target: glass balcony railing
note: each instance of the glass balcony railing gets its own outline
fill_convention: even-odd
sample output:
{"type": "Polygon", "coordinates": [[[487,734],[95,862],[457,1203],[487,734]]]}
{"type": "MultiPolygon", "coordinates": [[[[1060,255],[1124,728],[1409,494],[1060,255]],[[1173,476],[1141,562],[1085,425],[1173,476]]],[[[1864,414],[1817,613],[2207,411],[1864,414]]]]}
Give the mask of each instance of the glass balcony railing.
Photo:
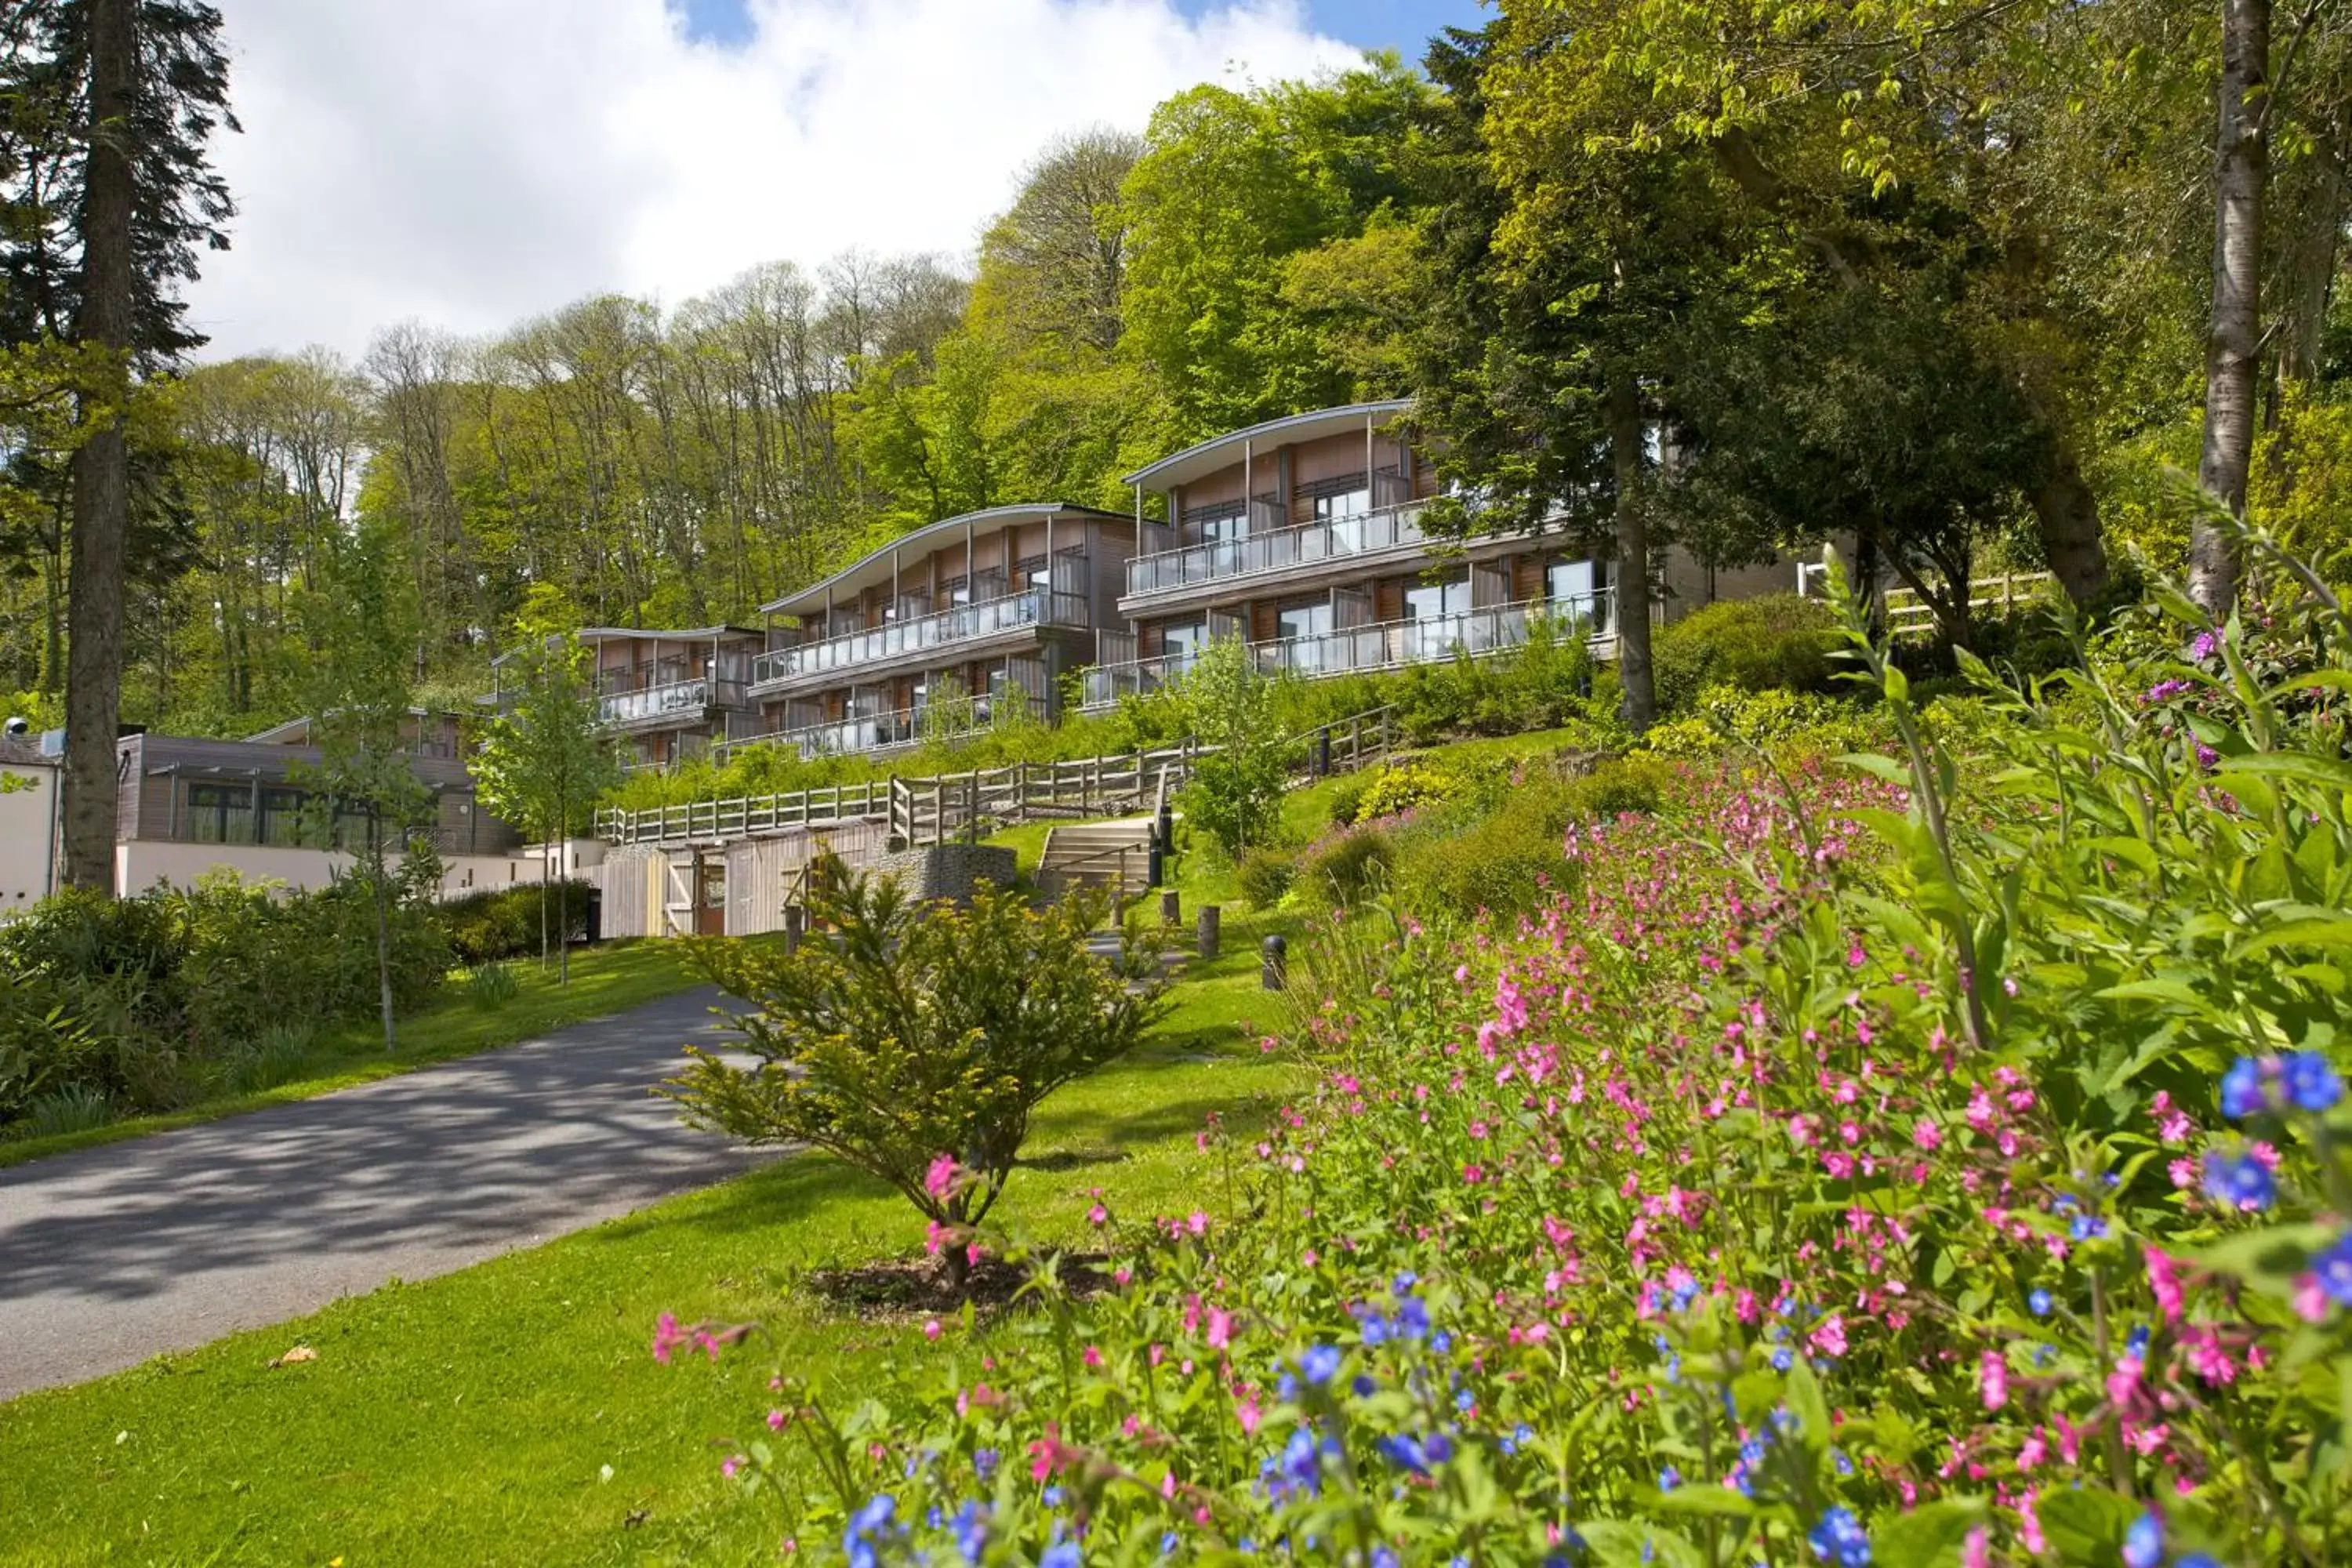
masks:
{"type": "Polygon", "coordinates": [[[753,684],[766,685],[808,676],[847,670],[910,653],[919,653],[1028,626],[1051,626],[1082,628],[1090,624],[1086,596],[1038,585],[999,598],[964,605],[857,632],[772,650],[753,661],[753,684]]]}
{"type": "Polygon", "coordinates": [[[739,707],[746,700],[742,682],[698,678],[665,683],[633,690],[604,693],[599,700],[599,717],[607,725],[626,725],[656,719],[699,720],[710,707],[739,707]]]}
{"type": "Polygon", "coordinates": [[[1127,594],[1132,596],[1292,570],[1328,561],[1343,561],[1368,553],[1423,544],[1426,539],[1420,523],[1421,502],[1369,512],[1134,557],[1128,563],[1127,594]]]}
{"type": "Polygon", "coordinates": [[[940,740],[950,740],[987,730],[992,722],[990,700],[982,696],[950,710],[907,709],[775,731],[731,742],[727,749],[730,754],[746,747],[771,745],[793,748],[806,760],[824,756],[860,754],[940,740]]]}
{"type": "MultiPolygon", "coordinates": [[[[1360,626],[1250,646],[1257,668],[1268,674],[1292,673],[1304,678],[1380,671],[1450,658],[1459,650],[1478,657],[1525,645],[1531,622],[1548,619],[1563,628],[1580,622],[1589,638],[1606,638],[1613,630],[1613,591],[1603,590],[1569,600],[1524,602],[1453,614],[1360,626]]],[[[1080,711],[1097,711],[1116,705],[1124,696],[1146,694],[1177,679],[1199,656],[1188,652],[1092,667],[1081,672],[1080,711]]]]}

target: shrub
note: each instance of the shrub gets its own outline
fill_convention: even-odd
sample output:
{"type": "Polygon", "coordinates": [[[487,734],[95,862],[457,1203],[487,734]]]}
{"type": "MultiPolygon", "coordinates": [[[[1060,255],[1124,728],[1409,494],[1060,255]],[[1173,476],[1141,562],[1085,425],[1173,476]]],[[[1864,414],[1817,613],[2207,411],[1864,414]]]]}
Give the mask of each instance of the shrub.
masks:
{"type": "Polygon", "coordinates": [[[503,963],[490,963],[476,966],[467,976],[467,990],[468,1002],[478,1010],[491,1011],[512,1000],[520,991],[520,982],[510,968],[503,963]]]}
{"type": "Polygon", "coordinates": [[[1636,755],[1604,760],[1585,775],[1568,781],[1561,792],[1562,828],[1569,820],[1607,820],[1627,813],[1654,813],[1677,782],[1676,769],[1659,759],[1636,755]]]}
{"type": "Polygon", "coordinates": [[[1657,632],[1653,644],[1654,675],[1658,703],[1663,710],[1675,713],[1690,706],[1707,687],[1720,685],[1752,693],[1775,687],[1792,691],[1827,690],[1832,674],[1828,655],[1834,640],[1834,612],[1826,602],[1784,595],[1710,604],[1657,632]]]}
{"type": "MultiPolygon", "coordinates": [[[[0,928],[0,1121],[21,1112],[34,1093],[89,1089],[130,1110],[163,1110],[188,1102],[234,1073],[259,1042],[294,1020],[314,1025],[373,1016],[379,999],[374,909],[364,889],[349,882],[283,896],[222,874],[184,890],[163,888],[117,901],[74,890],[51,898],[0,928]]],[[[391,924],[394,1004],[402,1011],[420,1005],[445,980],[450,949],[420,901],[408,896],[394,908],[391,924]]]]}
{"type": "MultiPolygon", "coordinates": [[[[437,904],[435,914],[457,961],[471,967],[510,959],[537,956],[541,951],[541,886],[534,880],[473,891],[437,904]]],[[[579,879],[550,881],[546,894],[548,940],[558,942],[585,939],[589,884],[579,879]]]]}
{"type": "Polygon", "coordinates": [[[2352,619],[2316,591],[2230,626],[2213,653],[2102,667],[2067,691],[1979,689],[2011,719],[1968,764],[1924,742],[1899,675],[1878,667],[1905,763],[1692,773],[1662,815],[1578,833],[1579,886],[1524,930],[1457,943],[1408,918],[1360,921],[1349,962],[1294,966],[1335,986],[1304,1004],[1296,1045],[1323,1072],[1312,1095],[1224,1153],[1256,1171],[1224,1211],[1119,1231],[1115,1290],[1076,1304],[1039,1268],[1050,1319],[856,1389],[851,1435],[798,1383],[776,1404],[813,1459],[747,1445],[743,1479],[787,1510],[786,1526],[888,1556],[978,1540],[992,1558],[1036,1562],[1083,1530],[1089,1560],[1286,1558],[1424,1561],[1469,1546],[1489,1563],[2116,1563],[2329,1562],[2352,1524],[2352,1499],[2322,1442],[2340,1426],[2352,1325],[2340,962],[2352,856],[2344,678],[2352,672],[2352,619]]]}
{"type": "Polygon", "coordinates": [[[1268,842],[1279,821],[1281,798],[1287,787],[1291,747],[1278,731],[1273,703],[1276,685],[1258,671],[1247,648],[1236,638],[1219,638],[1175,685],[1177,698],[1192,716],[1193,732],[1208,752],[1198,759],[1178,797],[1190,825],[1213,837],[1229,858],[1237,860],[1248,847],[1268,842]]]}
{"type": "Polygon", "coordinates": [[[23,1138],[40,1138],[92,1130],[108,1125],[114,1118],[114,1109],[102,1091],[89,1086],[76,1086],[44,1094],[31,1100],[21,1124],[12,1131],[23,1138]]]}
{"type": "Polygon", "coordinates": [[[1388,887],[1397,855],[1391,837],[1377,826],[1360,826],[1324,837],[1306,851],[1298,863],[1297,882],[1320,900],[1341,908],[1352,907],[1388,887]]]}
{"type": "Polygon", "coordinates": [[[1292,855],[1274,847],[1257,847],[1245,853],[1235,868],[1236,880],[1243,896],[1255,909],[1268,909],[1279,903],[1291,886],[1297,872],[1292,855]]]}
{"type": "Polygon", "coordinates": [[[1106,910],[1099,896],[1072,897],[1041,911],[1011,891],[982,884],[967,909],[908,900],[894,881],[843,873],[817,880],[810,915],[833,939],[794,952],[704,939],[688,947],[689,963],[751,1008],[737,1018],[759,1066],[748,1070],[695,1048],[691,1066],[664,1087],[692,1121],[758,1144],[799,1143],[824,1150],[895,1187],[931,1221],[931,1241],[959,1281],[964,1275],[968,1230],[985,1217],[1011,1173],[1035,1106],[1056,1089],[1127,1053],[1160,1012],[1156,954],[1128,941],[1116,962],[1095,955],[1088,940],[1106,910]]]}

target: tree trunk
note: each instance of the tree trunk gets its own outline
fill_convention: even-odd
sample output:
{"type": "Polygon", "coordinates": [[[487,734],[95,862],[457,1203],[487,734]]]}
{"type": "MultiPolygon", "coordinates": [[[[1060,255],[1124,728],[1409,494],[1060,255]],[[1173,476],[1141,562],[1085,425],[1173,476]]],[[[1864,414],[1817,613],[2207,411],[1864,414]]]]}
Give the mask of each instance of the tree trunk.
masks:
{"type": "Polygon", "coordinates": [[[72,886],[113,893],[118,788],[116,737],[120,721],[124,581],[129,502],[128,454],[121,420],[120,399],[129,384],[128,353],[132,342],[132,167],[126,142],[137,52],[135,0],[92,0],[89,9],[92,129],[81,216],[85,265],[78,337],[121,357],[105,366],[100,386],[84,391],[79,416],[86,433],[71,461],[72,518],[64,789],[64,879],[72,886]]]}
{"type": "Polygon", "coordinates": [[[1646,730],[1655,718],[1655,703],[1651,655],[1651,613],[1648,530],[1642,474],[1643,436],[1638,391],[1630,376],[1620,374],[1611,381],[1607,404],[1615,490],[1616,598],[1618,668],[1623,693],[1622,712],[1627,724],[1638,733],[1646,730]]]}
{"type": "Polygon", "coordinates": [[[2038,521],[2041,542],[2053,575],[2074,605],[2086,607],[2101,597],[2109,586],[2109,563],[2104,547],[2097,500],[2084,478],[2076,454],[2063,444],[2053,455],[2049,471],[2030,496],[2038,521]]]}
{"type": "Polygon", "coordinates": [[[373,888],[380,991],[380,1015],[385,1051],[390,1054],[395,1047],[394,993],[392,975],[389,906],[392,889],[380,845],[374,858],[373,888]]]}
{"type": "MultiPolygon", "coordinates": [[[[565,893],[560,905],[556,938],[558,944],[559,984],[569,985],[569,878],[567,873],[565,893]]],[[[556,853],[560,861],[568,835],[568,801],[559,793],[556,827],[558,835],[556,853]]]]}
{"type": "Polygon", "coordinates": [[[2321,372],[2327,319],[2347,221],[2352,223],[2352,174],[2345,167],[2346,150],[2338,135],[2324,132],[2309,158],[2303,200],[2282,216],[2293,236],[2284,247],[2279,344],[2272,405],[2273,415],[2287,384],[2315,382],[2321,372]]]}
{"type": "MultiPolygon", "coordinates": [[[[2211,298],[2200,482],[2209,500],[2242,519],[2257,409],[2261,246],[2267,157],[2263,126],[2271,13],[2270,0],[2223,0],[2211,298]]],[[[2215,520],[2200,519],[2190,536],[2189,596],[2218,622],[2235,607],[2239,571],[2235,541],[2215,520]]]]}

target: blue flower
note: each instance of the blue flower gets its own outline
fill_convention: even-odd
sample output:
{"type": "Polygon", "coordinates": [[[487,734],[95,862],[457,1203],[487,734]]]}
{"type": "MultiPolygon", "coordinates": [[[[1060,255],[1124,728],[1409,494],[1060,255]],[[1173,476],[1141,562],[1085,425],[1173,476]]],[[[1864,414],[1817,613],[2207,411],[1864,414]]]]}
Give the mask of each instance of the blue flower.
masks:
{"type": "Polygon", "coordinates": [[[843,1553],[854,1568],[877,1568],[880,1561],[879,1546],[905,1531],[893,1526],[897,1500],[889,1494],[876,1494],[853,1515],[845,1530],[842,1545],[843,1553]]]}
{"type": "Polygon", "coordinates": [[[954,1538],[958,1550],[968,1564],[977,1564],[982,1561],[988,1540],[987,1515],[977,1500],[967,1500],[954,1518],[954,1538]]]}
{"type": "Polygon", "coordinates": [[[1661,1468],[1658,1479],[1658,1488],[1663,1492],[1670,1492],[1679,1486],[1682,1479],[1678,1468],[1671,1464],[1661,1468]]]}
{"type": "Polygon", "coordinates": [[[1399,1297],[1406,1296],[1418,1283],[1418,1276],[1414,1271],[1403,1270],[1396,1275],[1392,1283],[1392,1293],[1399,1297]]]}
{"type": "Polygon", "coordinates": [[[1302,1353],[1299,1363],[1300,1371],[1308,1384],[1318,1387],[1329,1383],[1339,1370],[1342,1358],[1341,1352],[1334,1346],[1317,1343],[1302,1353]]]}
{"type": "Polygon", "coordinates": [[[1160,1542],[1160,1555],[1164,1557],[1174,1555],[1180,1544],[1180,1539],[1176,1531],[1171,1530],[1164,1532],[1160,1542]]]}
{"type": "Polygon", "coordinates": [[[1466,1413],[1472,1410],[1475,1403],[1475,1395],[1471,1390],[1464,1388],[1457,1391],[1454,1399],[1454,1405],[1457,1411],[1466,1413]]]}
{"type": "Polygon", "coordinates": [[[1395,1327],[1399,1334],[1405,1339],[1417,1341],[1426,1336],[1432,1324],[1425,1302],[1420,1298],[1408,1295],[1399,1297],[1395,1320],[1395,1327]]]}
{"type": "Polygon", "coordinates": [[[2313,1256],[2310,1265],[2321,1289],[2327,1297],[2338,1305],[2352,1306],[2352,1234],[2347,1234],[2313,1256]]]}
{"type": "Polygon", "coordinates": [[[1396,1552],[1386,1545],[1378,1545],[1373,1548],[1370,1559],[1370,1568],[1399,1568],[1400,1560],[1396,1552]]]}
{"type": "Polygon", "coordinates": [[[973,1456],[973,1468],[978,1478],[983,1482],[989,1481],[998,1465],[1000,1457],[998,1451],[992,1448],[977,1449],[973,1456]]]}
{"type": "Polygon", "coordinates": [[[1786,1372],[1791,1367],[1793,1361],[1792,1353],[1789,1346],[1783,1345],[1775,1348],[1770,1353],[1769,1362],[1776,1371],[1786,1372]]]}
{"type": "Polygon", "coordinates": [[[2047,1317],[2052,1310],[2053,1303],[2050,1293],[2046,1289],[2036,1288],[2028,1295],[2029,1310],[2036,1317],[2047,1317]]]}
{"type": "Polygon", "coordinates": [[[1356,1396],[1368,1398],[1376,1392],[1378,1384],[1369,1373],[1359,1373],[1351,1382],[1351,1388],[1356,1396]]]}
{"type": "Polygon", "coordinates": [[[2164,1557],[2164,1534],[2162,1525],[2154,1514],[2144,1512],[2128,1527],[2122,1548],[2122,1557],[2126,1568],[2159,1568],[2164,1557]]]}
{"type": "Polygon", "coordinates": [[[1827,1510],[1806,1538],[1817,1557],[1843,1568],[1864,1568],[1872,1562],[1868,1536],[1853,1512],[1839,1505],[1827,1510]]]}
{"type": "Polygon", "coordinates": [[[2175,1561],[2174,1568],[2222,1568],[2222,1564],[2210,1553],[2199,1552],[2183,1554],[2175,1561]]]}
{"type": "Polygon", "coordinates": [[[2129,1332],[2126,1339],[2126,1354],[2145,1361],[2151,1336],[2150,1327],[2142,1323],[2134,1327],[2129,1332]]]}
{"type": "Polygon", "coordinates": [[[1382,1436],[1374,1441],[1376,1449],[1400,1468],[1420,1475],[1426,1475],[1433,1464],[1440,1462],[1445,1455],[1431,1451],[1442,1439],[1433,1436],[1427,1443],[1408,1434],[1382,1436]]]}
{"type": "Polygon", "coordinates": [[[2223,1114],[2233,1119],[2242,1119],[2265,1109],[2266,1101],[2261,1065],[2255,1058],[2240,1056],[2225,1073],[2221,1085],[2221,1108],[2223,1114]]]}
{"type": "Polygon", "coordinates": [[[2074,1218],[2070,1226],[2070,1234],[2074,1241],[2078,1242],[2105,1237],[2107,1233],[2107,1226],[2104,1220],[2095,1215],[2083,1215],[2074,1218]]]}
{"type": "Polygon", "coordinates": [[[1039,1560],[1040,1568],[1082,1568],[1083,1558],[1078,1545],[1073,1541],[1063,1541],[1047,1548],[1039,1560]]]}
{"type": "Polygon", "coordinates": [[[2289,1053],[2283,1061],[2282,1079],[2286,1097],[2294,1105],[2307,1112],[2323,1112],[2335,1105],[2342,1096],[2342,1084],[2324,1056],[2315,1050],[2305,1050],[2289,1053]]]}
{"type": "Polygon", "coordinates": [[[1854,1466],[1850,1458],[1843,1453],[1842,1449],[1832,1448],[1830,1453],[1836,1473],[1842,1477],[1851,1477],[1854,1472],[1854,1466]]]}
{"type": "Polygon", "coordinates": [[[2204,1168],[2204,1191],[2216,1202],[2233,1209],[2267,1210],[2275,1198],[2275,1183],[2267,1166],[2249,1154],[2231,1157],[2217,1152],[2207,1154],[2204,1168]]]}

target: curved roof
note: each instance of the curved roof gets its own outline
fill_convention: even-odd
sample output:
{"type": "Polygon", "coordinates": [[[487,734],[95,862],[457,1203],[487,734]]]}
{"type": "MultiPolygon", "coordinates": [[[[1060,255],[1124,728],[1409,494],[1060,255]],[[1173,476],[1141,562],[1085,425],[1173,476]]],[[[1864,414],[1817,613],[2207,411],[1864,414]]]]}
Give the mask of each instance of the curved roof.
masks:
{"type": "Polygon", "coordinates": [[[798,614],[824,607],[828,592],[856,592],[890,577],[893,552],[918,556],[961,537],[967,531],[1056,516],[1071,516],[1120,522],[1131,521],[1116,514],[1070,503],[1055,501],[999,506],[945,519],[896,537],[835,574],[761,606],[768,614],[798,614]]]}
{"type": "Polygon", "coordinates": [[[1240,458],[1244,443],[1290,444],[1361,428],[1368,419],[1380,425],[1412,409],[1415,400],[1405,398],[1351,405],[1278,418],[1204,441],[1162,458],[1123,478],[1122,483],[1161,489],[1188,482],[1227,467],[1240,458]]]}

